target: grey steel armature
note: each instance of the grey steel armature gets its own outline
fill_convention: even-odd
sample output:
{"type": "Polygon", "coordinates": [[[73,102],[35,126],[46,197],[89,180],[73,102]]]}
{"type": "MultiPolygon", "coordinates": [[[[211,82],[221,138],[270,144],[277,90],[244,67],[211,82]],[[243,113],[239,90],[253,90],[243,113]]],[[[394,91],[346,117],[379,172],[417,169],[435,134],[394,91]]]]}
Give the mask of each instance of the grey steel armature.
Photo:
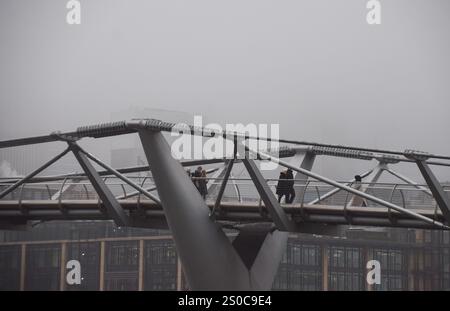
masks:
{"type": "Polygon", "coordinates": [[[224,175],[222,183],[221,183],[219,191],[213,208],[210,215],[212,217],[214,217],[216,212],[220,207],[220,204],[229,178],[233,167],[234,161],[234,159],[229,159],[226,164],[225,174],[224,175]]]}
{"type": "Polygon", "coordinates": [[[254,161],[250,159],[243,159],[243,162],[260,196],[272,219],[277,227],[279,231],[292,231],[295,226],[292,221],[288,217],[284,211],[281,207],[278,201],[273,193],[270,189],[266,181],[258,169],[254,161]]]}
{"type": "MultiPolygon", "coordinates": [[[[339,188],[333,188],[333,189],[317,198],[307,203],[308,204],[316,204],[332,196],[342,190],[339,188]]],[[[359,175],[363,178],[367,176],[372,173],[373,169],[370,170],[365,172],[359,175]]],[[[355,178],[353,178],[353,179],[347,182],[346,183],[347,186],[351,186],[355,181],[355,178]]]]}
{"type": "MultiPolygon", "coordinates": [[[[181,132],[185,134],[198,135],[205,137],[218,137],[229,138],[236,137],[246,140],[250,139],[272,141],[283,143],[308,146],[319,148],[318,152],[327,153],[331,152],[339,156],[346,156],[353,151],[357,151],[357,157],[366,157],[372,152],[382,154],[394,155],[408,157],[409,151],[398,151],[386,150],[329,144],[293,140],[279,139],[255,136],[251,136],[246,133],[219,131],[214,129],[189,125],[172,123],[154,119],[134,119],[130,121],[122,121],[106,123],[80,127],[74,132],[61,133],[55,132],[49,135],[10,140],[6,141],[0,141],[0,148],[19,146],[65,140],[61,137],[66,137],[75,140],[85,137],[99,138],[127,134],[136,132],[140,129],[171,132],[174,131],[181,132]]],[[[428,158],[435,158],[439,159],[450,160],[450,156],[431,154],[427,154],[428,158]]],[[[399,158],[395,158],[395,161],[404,161],[411,162],[411,159],[399,158]]],[[[449,165],[445,163],[439,163],[436,165],[449,165]]]]}
{"type": "Polygon", "coordinates": [[[139,134],[150,166],[168,224],[173,236],[184,270],[187,281],[192,290],[266,290],[271,288],[262,288],[252,274],[247,268],[220,226],[209,218],[209,209],[200,194],[183,168],[171,155],[170,147],[160,132],[145,130],[139,130],[139,134]]]}
{"type": "Polygon", "coordinates": [[[412,211],[383,200],[355,189],[339,183],[333,180],[307,170],[300,168],[295,167],[286,162],[262,152],[255,150],[253,150],[246,146],[246,150],[247,149],[254,154],[263,159],[269,160],[273,162],[301,173],[336,187],[374,202],[397,211],[408,215],[415,218],[434,225],[438,228],[446,229],[447,231],[450,227],[442,223],[421,215],[412,211]]]}
{"type": "Polygon", "coordinates": [[[390,168],[385,170],[387,171],[387,172],[405,182],[413,186],[417,189],[418,189],[427,194],[430,196],[434,196],[433,195],[430,190],[425,187],[421,186],[416,182],[397,172],[390,168]]]}
{"type": "Polygon", "coordinates": [[[129,185],[139,192],[143,194],[155,202],[159,204],[161,204],[160,203],[159,199],[148,191],[137,185],[128,178],[120,173],[118,171],[104,163],[91,154],[86,152],[83,150],[82,152],[89,158],[103,168],[110,172],[115,176],[129,185]]]}
{"type": "Polygon", "coordinates": [[[446,220],[447,224],[450,224],[450,201],[447,195],[444,191],[441,185],[426,162],[425,161],[417,160],[417,164],[419,169],[430,189],[433,195],[433,196],[442,212],[446,220]]]}
{"type": "Polygon", "coordinates": [[[69,146],[75,157],[86,174],[91,182],[99,197],[105,206],[108,213],[118,226],[125,226],[129,225],[129,218],[110,190],[106,185],[87,157],[76,143],[68,142],[69,146]]]}
{"type": "Polygon", "coordinates": [[[24,177],[16,181],[15,183],[8,187],[0,193],[0,198],[2,198],[13,191],[26,182],[41,172],[60,159],[70,151],[69,149],[64,150],[64,151],[53,158],[40,167],[35,170],[24,177]]]}
{"type": "MultiPolygon", "coordinates": [[[[291,163],[293,162],[300,167],[309,171],[311,170],[314,164],[316,156],[316,154],[310,151],[306,151],[306,152],[296,154],[296,155],[292,161],[291,159],[291,163]],[[299,163],[299,165],[297,161],[301,162],[299,163]]],[[[295,181],[294,184],[294,188],[299,188],[295,185],[305,184],[305,186],[307,181],[309,177],[301,173],[295,172],[295,176],[294,177],[295,181]]],[[[293,202],[296,203],[300,203],[304,194],[303,192],[306,191],[306,187],[302,187],[301,192],[296,195],[293,202]]]]}

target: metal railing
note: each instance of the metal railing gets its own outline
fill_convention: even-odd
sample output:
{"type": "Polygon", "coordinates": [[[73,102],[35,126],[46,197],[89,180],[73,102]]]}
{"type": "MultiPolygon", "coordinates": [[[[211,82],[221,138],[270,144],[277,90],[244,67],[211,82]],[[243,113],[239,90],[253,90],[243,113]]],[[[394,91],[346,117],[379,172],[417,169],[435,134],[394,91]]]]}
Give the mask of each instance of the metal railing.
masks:
{"type": "MultiPolygon", "coordinates": [[[[62,181],[52,182],[24,184],[0,200],[17,200],[19,205],[24,200],[97,200],[98,196],[90,182],[86,180],[80,181],[73,181],[66,178],[62,181]]],[[[432,196],[413,185],[397,183],[367,183],[361,182],[360,185],[365,185],[368,193],[381,199],[409,209],[436,209],[436,203],[432,196]]],[[[346,206],[354,195],[342,189],[328,198],[323,196],[335,188],[317,180],[310,179],[306,181],[294,181],[294,187],[296,195],[296,204],[302,206],[307,205],[314,201],[320,205],[346,206]]],[[[259,202],[260,198],[250,178],[230,178],[222,199],[225,202],[259,202]]],[[[139,192],[115,177],[106,177],[103,179],[114,195],[119,199],[138,200],[149,200],[145,196],[141,196],[139,192]]],[[[128,177],[145,189],[157,195],[156,187],[151,176],[130,176],[128,177]]],[[[208,185],[210,189],[214,186],[219,187],[224,178],[196,177],[191,180],[204,179],[208,181],[208,185]]],[[[269,178],[265,180],[274,194],[278,179],[269,178]]],[[[214,200],[218,191],[212,191],[207,195],[207,200],[214,200]]],[[[446,194],[450,197],[450,186],[443,185],[446,194]]],[[[0,189],[11,185],[8,183],[0,183],[0,189]]],[[[377,203],[367,202],[369,207],[377,207],[377,203]]],[[[419,185],[427,190],[428,185],[419,185]]],[[[341,181],[342,184],[349,184],[345,181],[341,181]]]]}

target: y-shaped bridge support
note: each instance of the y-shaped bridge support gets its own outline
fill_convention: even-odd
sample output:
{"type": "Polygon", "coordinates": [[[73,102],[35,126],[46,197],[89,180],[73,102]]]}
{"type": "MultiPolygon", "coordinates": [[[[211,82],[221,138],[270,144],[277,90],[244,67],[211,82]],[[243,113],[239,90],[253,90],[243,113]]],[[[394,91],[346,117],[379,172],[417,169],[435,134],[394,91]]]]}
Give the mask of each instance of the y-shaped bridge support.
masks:
{"type": "Polygon", "coordinates": [[[143,129],[136,123],[148,162],[150,166],[162,205],[182,263],[187,281],[191,289],[196,290],[266,290],[270,289],[287,242],[287,232],[269,229],[255,230],[243,230],[232,244],[220,226],[209,217],[209,209],[183,168],[171,155],[170,147],[160,132],[143,129]]]}

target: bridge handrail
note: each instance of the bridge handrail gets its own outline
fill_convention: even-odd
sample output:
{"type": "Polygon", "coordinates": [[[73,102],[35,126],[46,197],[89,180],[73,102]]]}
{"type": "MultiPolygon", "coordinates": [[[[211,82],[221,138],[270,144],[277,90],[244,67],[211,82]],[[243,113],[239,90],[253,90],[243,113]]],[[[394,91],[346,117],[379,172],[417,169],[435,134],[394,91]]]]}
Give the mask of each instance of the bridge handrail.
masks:
{"type": "MultiPolygon", "coordinates": [[[[429,186],[417,184],[413,185],[405,183],[391,183],[383,182],[381,183],[361,182],[360,185],[369,185],[371,189],[390,189],[394,186],[399,189],[422,191],[415,187],[419,186],[428,188],[429,186]]],[[[65,180],[62,182],[54,182],[32,183],[26,183],[29,189],[45,187],[50,186],[71,185],[89,186],[92,184],[88,181],[82,182],[68,182],[65,180]],[[34,188],[30,185],[36,186],[34,188]]],[[[310,184],[316,187],[329,188],[333,187],[320,181],[308,180],[306,184],[305,181],[299,181],[294,179],[294,184],[298,186],[305,186],[310,184]]],[[[229,178],[230,181],[239,181],[242,183],[235,183],[238,185],[248,185],[252,184],[252,180],[249,178],[229,178]]],[[[213,180],[212,184],[220,184],[223,178],[200,178],[193,178],[193,180],[200,179],[213,180]]],[[[106,182],[107,185],[114,186],[126,186],[127,184],[123,182],[106,182]]],[[[279,179],[265,179],[270,186],[275,186],[279,179]]],[[[446,192],[450,192],[450,185],[442,185],[443,190],[446,192]]],[[[11,184],[0,182],[0,187],[4,186],[8,186],[11,184]]],[[[152,178],[147,177],[140,183],[142,187],[146,180],[152,178]]],[[[347,181],[338,181],[339,183],[346,184],[349,182],[347,181]]],[[[112,177],[107,177],[106,180],[117,179],[112,177]]]]}

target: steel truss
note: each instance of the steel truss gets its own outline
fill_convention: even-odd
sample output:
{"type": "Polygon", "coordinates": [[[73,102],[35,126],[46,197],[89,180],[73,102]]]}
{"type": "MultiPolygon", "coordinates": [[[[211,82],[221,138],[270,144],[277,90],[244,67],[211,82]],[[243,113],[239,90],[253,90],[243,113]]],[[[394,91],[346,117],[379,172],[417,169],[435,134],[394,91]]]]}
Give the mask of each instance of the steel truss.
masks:
{"type": "Polygon", "coordinates": [[[288,232],[333,232],[339,224],[359,223],[377,226],[413,226],[449,230],[450,216],[450,205],[448,197],[428,165],[439,165],[450,166],[450,163],[430,161],[428,159],[450,160],[447,156],[408,151],[403,152],[279,139],[279,142],[309,146],[305,148],[295,148],[280,150],[280,156],[276,157],[265,151],[251,149],[245,144],[251,139],[270,140],[262,137],[251,137],[243,133],[230,133],[190,126],[179,128],[174,124],[151,119],[103,124],[78,128],[74,133],[54,133],[50,135],[0,142],[0,148],[55,141],[62,141],[68,144],[67,149],[23,178],[9,180],[9,186],[0,192],[0,199],[29,182],[41,182],[47,180],[88,179],[99,196],[100,201],[89,206],[75,207],[76,202],[62,204],[61,194],[64,190],[64,182],[57,197],[59,203],[54,210],[54,202],[47,202],[38,212],[20,203],[20,211],[0,210],[0,216],[6,211],[11,216],[26,216],[30,219],[44,219],[48,217],[55,219],[113,219],[118,226],[168,226],[172,233],[190,288],[194,290],[268,290],[271,286],[287,242],[288,232]],[[149,165],[136,168],[114,169],[80,147],[76,141],[84,137],[98,138],[125,134],[138,133],[149,165]],[[295,182],[305,184],[302,191],[306,191],[310,178],[321,181],[336,188],[303,206],[304,195],[299,195],[291,208],[281,207],[259,170],[255,160],[271,161],[296,172],[295,182]],[[238,230],[237,236],[231,241],[225,234],[222,221],[233,221],[233,208],[221,202],[234,164],[243,163],[264,204],[263,208],[268,215],[263,214],[260,207],[256,207],[256,215],[239,215],[236,219],[248,218],[248,222],[231,227],[238,230]],[[235,149],[233,158],[193,161],[181,163],[171,156],[170,147],[161,132],[175,129],[186,133],[208,137],[221,137],[233,140],[235,149]],[[434,197],[441,211],[441,215],[415,212],[376,197],[367,193],[368,186],[377,181],[384,170],[434,197]],[[378,166],[360,175],[369,181],[357,189],[353,187],[354,179],[345,184],[340,183],[311,171],[315,158],[319,155],[345,157],[366,160],[378,159],[378,166]],[[215,203],[208,207],[183,167],[196,164],[224,163],[224,168],[215,171],[217,176],[223,177],[215,203]],[[70,174],[58,176],[36,177],[41,172],[64,156],[71,151],[83,170],[83,174],[70,174]],[[318,204],[341,190],[353,195],[340,216],[335,210],[334,215],[323,214],[318,204]],[[389,168],[388,163],[412,162],[417,165],[430,190],[417,184],[389,168]],[[115,197],[101,176],[115,176],[137,191],[115,197]],[[150,170],[155,187],[144,189],[123,174],[150,170]],[[136,213],[136,207],[121,199],[141,194],[149,198],[151,202],[139,203],[147,207],[136,213]],[[358,197],[372,201],[386,208],[362,208],[356,202],[358,197]],[[237,159],[237,149],[244,150],[245,158],[237,159]],[[280,159],[283,157],[293,157],[293,164],[280,159]],[[91,161],[102,167],[105,171],[97,171],[91,161]],[[391,218],[392,213],[396,213],[395,223],[391,218]]]}

